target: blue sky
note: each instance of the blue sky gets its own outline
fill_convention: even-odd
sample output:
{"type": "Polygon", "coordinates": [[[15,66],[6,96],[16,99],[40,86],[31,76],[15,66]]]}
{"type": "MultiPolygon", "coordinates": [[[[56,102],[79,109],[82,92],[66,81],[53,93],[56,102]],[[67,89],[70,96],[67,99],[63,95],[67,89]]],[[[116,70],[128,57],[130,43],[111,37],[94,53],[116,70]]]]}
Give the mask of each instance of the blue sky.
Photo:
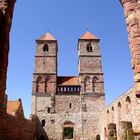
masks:
{"type": "Polygon", "coordinates": [[[9,63],[8,69],[7,88],[8,99],[15,99],[22,98],[24,109],[25,115],[28,116],[31,112],[31,103],[32,81],[32,77],[34,69],[34,64],[35,46],[36,48],[35,39],[36,39],[49,30],[49,31],[58,41],[58,75],[78,75],[77,61],[78,63],[77,47],[78,39],[84,32],[85,34],[87,28],[92,33],[101,39],[100,43],[104,76],[105,85],[106,103],[109,104],[110,103],[121,94],[130,88],[133,84],[133,75],[130,62],[130,54],[128,44],[128,40],[123,10],[118,0],[106,0],[108,1],[100,0],[41,0],[37,1],[33,0],[17,0],[15,7],[12,27],[11,31],[9,63]]]}

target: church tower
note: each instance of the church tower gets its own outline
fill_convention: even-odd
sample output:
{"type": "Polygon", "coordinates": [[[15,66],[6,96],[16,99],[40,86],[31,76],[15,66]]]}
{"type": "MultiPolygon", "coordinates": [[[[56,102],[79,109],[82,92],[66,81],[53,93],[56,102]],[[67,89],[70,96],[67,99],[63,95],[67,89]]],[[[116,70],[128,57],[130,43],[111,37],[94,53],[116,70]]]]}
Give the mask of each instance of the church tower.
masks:
{"type": "Polygon", "coordinates": [[[92,132],[94,133],[93,137],[95,137],[92,139],[95,139],[100,136],[100,123],[99,118],[101,114],[101,113],[105,106],[104,100],[104,84],[102,68],[100,50],[100,45],[99,47],[100,40],[95,36],[89,32],[86,32],[85,34],[81,36],[78,42],[78,54],[79,58],[78,62],[79,76],[79,83],[81,86],[81,111],[83,119],[82,120],[84,137],[89,137],[89,127],[93,129],[92,132]],[[87,124],[89,123],[89,125],[84,125],[85,123],[85,119],[87,124]]]}
{"type": "MultiPolygon", "coordinates": [[[[84,95],[91,96],[90,100],[94,96],[97,100],[99,97],[99,102],[102,101],[104,101],[104,84],[102,68],[100,50],[100,45],[99,47],[100,40],[95,36],[89,32],[86,32],[85,34],[80,37],[78,44],[78,54],[79,58],[78,62],[79,76],[79,80],[81,87],[81,94],[85,97],[84,95]]],[[[90,110],[88,111],[95,111],[93,106],[95,106],[94,103],[96,102],[91,102],[93,101],[85,103],[87,107],[88,106],[90,107],[86,108],[90,110]],[[87,105],[90,103],[91,103],[91,105],[87,105]]]]}
{"type": "Polygon", "coordinates": [[[42,120],[43,119],[43,115],[44,113],[46,114],[53,113],[54,111],[54,103],[56,90],[57,72],[57,49],[58,51],[57,45],[57,41],[50,33],[46,33],[38,39],[36,41],[36,46],[35,65],[33,76],[32,87],[32,114],[34,114],[38,116],[38,118],[42,120]]]}
{"type": "Polygon", "coordinates": [[[99,45],[100,39],[99,39],[89,32],[86,32],[85,34],[80,37],[78,44],[78,51],[79,59],[78,63],[79,75],[79,79],[81,83],[82,88],[82,92],[85,93],[91,93],[103,95],[104,93],[104,85],[102,69],[101,58],[99,45]]]}

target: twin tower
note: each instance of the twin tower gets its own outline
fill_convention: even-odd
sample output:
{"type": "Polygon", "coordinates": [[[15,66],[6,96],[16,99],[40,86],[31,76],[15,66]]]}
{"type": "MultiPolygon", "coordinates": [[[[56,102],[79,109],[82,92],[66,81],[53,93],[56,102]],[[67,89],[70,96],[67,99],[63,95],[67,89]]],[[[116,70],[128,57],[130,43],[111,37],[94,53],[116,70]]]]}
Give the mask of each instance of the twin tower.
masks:
{"type": "Polygon", "coordinates": [[[41,137],[55,139],[66,139],[70,137],[72,139],[76,137],[83,137],[91,139],[99,137],[99,123],[98,121],[100,113],[104,107],[104,84],[102,68],[100,51],[99,44],[100,40],[89,32],[87,32],[81,36],[78,41],[78,69],[79,73],[78,76],[57,76],[57,59],[58,45],[57,41],[50,33],[46,33],[38,39],[36,41],[37,47],[36,45],[35,66],[33,75],[32,92],[32,114],[37,116],[38,120],[37,125],[38,140],[41,137]]]}

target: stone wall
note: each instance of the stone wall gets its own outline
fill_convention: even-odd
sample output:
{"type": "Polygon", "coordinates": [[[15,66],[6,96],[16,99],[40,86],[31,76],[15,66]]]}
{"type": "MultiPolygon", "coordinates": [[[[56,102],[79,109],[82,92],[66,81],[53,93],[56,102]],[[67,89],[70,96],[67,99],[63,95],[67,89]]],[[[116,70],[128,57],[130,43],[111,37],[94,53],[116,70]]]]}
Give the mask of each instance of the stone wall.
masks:
{"type": "Polygon", "coordinates": [[[6,98],[5,94],[6,86],[6,80],[7,72],[8,60],[9,44],[9,34],[11,26],[12,20],[13,12],[15,1],[16,0],[9,0],[11,1],[4,0],[0,0],[0,115],[1,113],[0,117],[3,113],[3,116],[6,112],[6,98]]]}
{"type": "Polygon", "coordinates": [[[55,108],[56,113],[68,113],[68,114],[80,112],[81,108],[81,102],[80,95],[75,93],[73,93],[73,95],[68,93],[68,95],[64,94],[60,95],[56,95],[55,98],[56,101],[55,108]]]}
{"type": "Polygon", "coordinates": [[[124,9],[125,19],[126,17],[126,23],[128,34],[129,44],[131,55],[131,59],[132,67],[134,75],[134,80],[137,90],[136,88],[136,92],[137,98],[140,94],[140,0],[120,0],[120,2],[121,2],[124,9]]]}
{"type": "Polygon", "coordinates": [[[44,96],[39,93],[37,97],[36,95],[37,109],[38,124],[37,127],[37,136],[39,137],[42,135],[47,138],[52,139],[56,139],[58,140],[63,139],[64,133],[65,124],[69,123],[73,124],[74,133],[74,138],[77,139],[90,139],[88,140],[96,139],[96,136],[98,136],[100,131],[99,130],[99,118],[101,111],[104,107],[104,95],[103,97],[98,95],[98,96],[94,93],[89,94],[89,93],[82,95],[82,96],[78,93],[57,93],[55,96],[55,112],[48,112],[47,109],[49,107],[51,108],[50,104],[51,100],[52,99],[48,96],[44,94],[44,96]],[[42,126],[42,121],[45,120],[45,126],[42,126]]]}
{"type": "Polygon", "coordinates": [[[108,106],[106,108],[103,112],[100,119],[101,120],[101,124],[100,125],[101,129],[102,139],[105,140],[105,137],[107,138],[107,135],[105,136],[105,132],[106,134],[108,133],[107,126],[111,123],[116,124],[117,134],[117,140],[121,140],[119,134],[119,128],[122,127],[118,124],[121,122],[130,122],[132,123],[132,127],[135,133],[140,131],[140,121],[139,123],[140,117],[140,113],[139,115],[140,109],[140,103],[139,98],[136,97],[134,93],[135,93],[135,87],[130,88],[128,91],[123,94],[111,104],[108,106]],[[105,131],[106,129],[106,133],[105,131]]]}

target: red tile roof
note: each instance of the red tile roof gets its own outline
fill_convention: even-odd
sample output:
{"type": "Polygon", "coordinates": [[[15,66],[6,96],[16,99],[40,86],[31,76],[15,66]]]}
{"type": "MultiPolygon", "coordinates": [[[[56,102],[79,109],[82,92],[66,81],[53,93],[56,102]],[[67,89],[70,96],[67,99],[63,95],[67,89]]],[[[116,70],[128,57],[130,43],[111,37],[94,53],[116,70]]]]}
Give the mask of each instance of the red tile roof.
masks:
{"type": "Polygon", "coordinates": [[[19,110],[20,105],[20,101],[8,101],[7,104],[7,113],[13,115],[13,113],[17,112],[18,108],[19,110]]]}
{"type": "Polygon", "coordinates": [[[79,77],[73,76],[59,76],[61,77],[57,77],[57,85],[66,86],[74,86],[79,85],[78,78],[79,77]]]}
{"type": "Polygon", "coordinates": [[[95,39],[93,40],[98,39],[96,36],[91,33],[87,31],[87,32],[80,37],[80,39],[88,40],[92,40],[95,39]]]}
{"type": "Polygon", "coordinates": [[[44,40],[51,41],[56,41],[56,39],[48,32],[46,33],[36,40],[43,40],[46,41],[44,40]]]}

